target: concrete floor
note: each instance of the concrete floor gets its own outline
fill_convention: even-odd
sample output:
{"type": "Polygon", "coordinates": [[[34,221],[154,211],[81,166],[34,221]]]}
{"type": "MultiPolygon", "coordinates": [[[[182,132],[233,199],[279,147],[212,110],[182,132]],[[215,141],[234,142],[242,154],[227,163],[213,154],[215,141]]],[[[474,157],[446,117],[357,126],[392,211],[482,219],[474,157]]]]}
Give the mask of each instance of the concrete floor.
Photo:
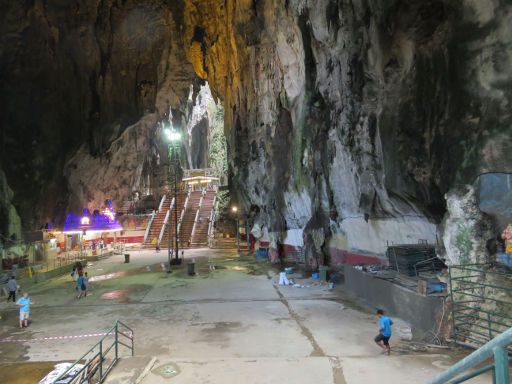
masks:
{"type": "MultiPolygon", "coordinates": [[[[280,287],[273,284],[276,271],[271,266],[246,258],[241,259],[228,251],[204,250],[188,251],[186,258],[197,260],[198,276],[186,277],[184,266],[170,274],[164,273],[160,265],[167,257],[165,252],[133,251],[130,264],[124,264],[121,256],[114,256],[93,264],[87,269],[91,280],[91,296],[79,301],[74,298],[74,287],[69,275],[42,283],[32,289],[31,296],[36,303],[31,310],[32,324],[28,329],[17,329],[16,309],[5,303],[1,303],[0,340],[30,339],[51,336],[88,334],[105,331],[119,318],[135,330],[135,356],[122,359],[109,376],[107,383],[136,383],[152,384],[157,383],[259,383],[320,383],[349,384],[388,382],[399,383],[426,382],[461,357],[461,351],[437,350],[419,352],[412,349],[410,343],[392,337],[392,356],[380,355],[373,341],[377,328],[376,319],[371,312],[344,298],[340,288],[330,291],[324,286],[313,286],[309,288],[280,287]],[[218,267],[213,271],[209,269],[208,258],[218,267]],[[145,369],[147,374],[140,377],[145,369]]],[[[22,361],[36,362],[74,360],[97,342],[97,337],[33,342],[0,342],[0,377],[22,361]]],[[[32,383],[38,380],[19,377],[13,383],[32,383]]],[[[405,325],[398,319],[394,319],[397,328],[405,325]]]]}

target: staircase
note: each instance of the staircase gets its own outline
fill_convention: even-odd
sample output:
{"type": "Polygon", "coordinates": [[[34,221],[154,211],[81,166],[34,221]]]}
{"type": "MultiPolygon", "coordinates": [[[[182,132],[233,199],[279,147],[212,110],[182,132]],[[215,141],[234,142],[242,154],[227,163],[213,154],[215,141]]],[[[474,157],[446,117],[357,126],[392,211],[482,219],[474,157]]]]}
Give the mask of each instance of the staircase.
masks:
{"type": "Polygon", "coordinates": [[[129,213],[132,207],[132,202],[128,200],[124,200],[126,201],[123,201],[117,212],[118,215],[124,215],[129,213]]]}
{"type": "MultiPolygon", "coordinates": [[[[179,226],[181,216],[187,196],[187,193],[177,193],[177,206],[178,222],[178,226],[179,226]]],[[[174,206],[170,213],[169,219],[171,236],[171,246],[173,246],[174,237],[175,231],[175,209],[174,206]]],[[[166,247],[168,244],[169,234],[169,230],[170,229],[166,228],[162,237],[160,244],[161,247],[166,247]]],[[[180,240],[180,247],[182,247],[182,244],[180,240]]],[[[164,216],[165,219],[165,213],[164,216]]],[[[160,228],[161,230],[161,225],[160,228]]]]}
{"type": "Polygon", "coordinates": [[[227,238],[220,237],[216,237],[212,239],[211,243],[210,248],[215,249],[236,249],[237,247],[236,239],[235,237],[227,238]]]}
{"type": "Polygon", "coordinates": [[[189,247],[191,240],[192,231],[194,226],[194,223],[201,199],[202,195],[202,191],[191,191],[189,197],[189,198],[181,224],[179,233],[180,243],[182,248],[189,247]]]}
{"type": "Polygon", "coordinates": [[[209,219],[214,206],[215,196],[215,191],[206,191],[202,201],[201,207],[199,208],[199,212],[197,216],[197,220],[195,224],[194,232],[191,239],[191,245],[194,247],[206,246],[208,242],[208,235],[209,219]]]}
{"type": "Polygon", "coordinates": [[[160,208],[151,224],[150,230],[144,245],[149,246],[156,246],[160,233],[162,226],[163,226],[165,217],[169,209],[172,199],[166,196],[163,202],[160,207],[160,208]]]}

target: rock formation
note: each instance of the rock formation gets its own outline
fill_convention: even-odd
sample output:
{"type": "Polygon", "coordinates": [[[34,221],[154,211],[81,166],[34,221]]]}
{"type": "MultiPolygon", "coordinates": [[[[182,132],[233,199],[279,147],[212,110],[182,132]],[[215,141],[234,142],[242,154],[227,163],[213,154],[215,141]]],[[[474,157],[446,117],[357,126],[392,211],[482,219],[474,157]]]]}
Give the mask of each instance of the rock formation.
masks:
{"type": "Polygon", "coordinates": [[[67,1],[47,2],[36,0],[29,2],[4,2],[0,7],[2,38],[0,44],[1,166],[14,193],[13,203],[27,227],[37,223],[29,220],[36,211],[40,221],[60,215],[66,208],[103,200],[105,193],[122,200],[131,192],[140,168],[137,164],[154,155],[159,137],[157,123],[168,118],[170,108],[176,125],[183,124],[190,86],[208,80],[213,96],[224,103],[231,190],[242,207],[259,207],[257,221],[268,228],[271,235],[300,246],[304,240],[311,253],[341,261],[348,255],[381,255],[387,242],[415,242],[420,239],[436,242],[436,230],[447,210],[445,195],[463,185],[476,186],[480,173],[508,172],[512,169],[511,118],[512,5],[504,0],[396,0],[382,1],[344,0],[187,0],[67,1]],[[124,176],[111,178],[118,171],[124,176]]]}

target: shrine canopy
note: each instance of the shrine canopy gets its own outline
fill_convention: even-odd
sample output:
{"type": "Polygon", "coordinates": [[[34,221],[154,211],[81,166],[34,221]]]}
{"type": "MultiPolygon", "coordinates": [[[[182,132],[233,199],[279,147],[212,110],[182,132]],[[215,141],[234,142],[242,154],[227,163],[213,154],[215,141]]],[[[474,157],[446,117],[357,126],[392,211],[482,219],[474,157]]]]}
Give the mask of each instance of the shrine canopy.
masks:
{"type": "Polygon", "coordinates": [[[213,169],[206,168],[208,169],[196,169],[184,170],[184,176],[182,181],[191,186],[199,184],[205,185],[212,184],[218,184],[220,178],[215,177],[213,169]]]}
{"type": "Polygon", "coordinates": [[[91,215],[88,209],[84,209],[82,215],[77,215],[72,213],[67,215],[64,227],[62,232],[70,234],[79,233],[92,233],[115,232],[119,232],[123,230],[123,228],[116,219],[114,211],[112,207],[107,206],[103,211],[95,210],[91,215]]]}

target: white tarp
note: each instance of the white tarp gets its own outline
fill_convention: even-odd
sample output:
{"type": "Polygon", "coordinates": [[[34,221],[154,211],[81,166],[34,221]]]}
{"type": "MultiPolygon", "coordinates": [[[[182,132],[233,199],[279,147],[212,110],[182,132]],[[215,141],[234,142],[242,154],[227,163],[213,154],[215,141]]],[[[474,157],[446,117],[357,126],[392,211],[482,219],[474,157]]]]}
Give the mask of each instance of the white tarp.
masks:
{"type": "Polygon", "coordinates": [[[287,245],[298,247],[302,247],[304,246],[303,235],[303,230],[301,229],[290,229],[286,231],[286,236],[283,243],[287,245]]]}
{"type": "MultiPolygon", "coordinates": [[[[56,379],[60,377],[64,373],[74,364],[71,363],[59,363],[54,366],[54,370],[47,374],[38,384],[54,384],[56,379]]],[[[76,375],[85,365],[80,364],[76,364],[66,375],[66,376],[62,378],[57,383],[67,383],[71,381],[76,375]]]]}

